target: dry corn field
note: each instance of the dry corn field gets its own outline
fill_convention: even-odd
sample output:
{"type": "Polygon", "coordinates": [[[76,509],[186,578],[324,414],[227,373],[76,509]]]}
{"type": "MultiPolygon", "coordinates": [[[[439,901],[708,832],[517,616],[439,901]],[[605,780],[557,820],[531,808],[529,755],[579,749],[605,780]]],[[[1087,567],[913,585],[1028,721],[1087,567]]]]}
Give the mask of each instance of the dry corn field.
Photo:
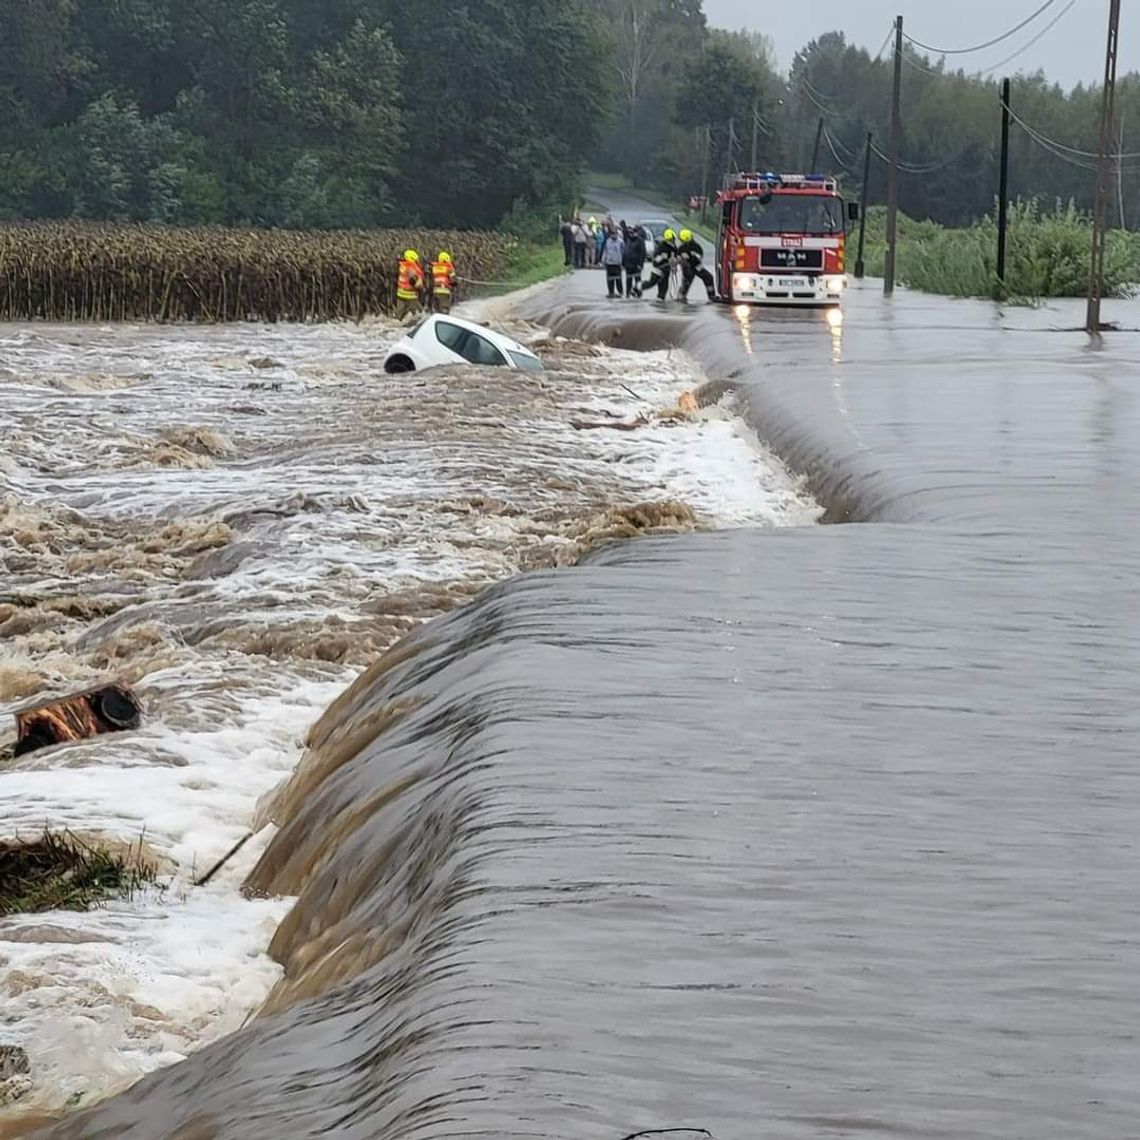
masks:
{"type": "Polygon", "coordinates": [[[487,281],[501,276],[507,265],[510,239],[494,233],[418,230],[312,232],[211,227],[191,228],[63,222],[0,225],[0,320],[188,322],[357,320],[392,310],[397,262],[404,248],[417,248],[426,264],[441,248],[452,252],[461,276],[487,281]]]}

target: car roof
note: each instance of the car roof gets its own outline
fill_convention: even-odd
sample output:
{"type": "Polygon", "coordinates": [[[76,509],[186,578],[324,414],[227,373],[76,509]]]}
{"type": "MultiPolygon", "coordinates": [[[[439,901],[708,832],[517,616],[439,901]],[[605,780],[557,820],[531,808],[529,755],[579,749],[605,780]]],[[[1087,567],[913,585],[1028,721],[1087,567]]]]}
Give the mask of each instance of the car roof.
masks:
{"type": "Polygon", "coordinates": [[[433,314],[423,324],[428,325],[435,325],[442,321],[458,326],[485,337],[501,349],[508,349],[534,356],[533,351],[507,335],[487,325],[448,314],[433,314]]]}

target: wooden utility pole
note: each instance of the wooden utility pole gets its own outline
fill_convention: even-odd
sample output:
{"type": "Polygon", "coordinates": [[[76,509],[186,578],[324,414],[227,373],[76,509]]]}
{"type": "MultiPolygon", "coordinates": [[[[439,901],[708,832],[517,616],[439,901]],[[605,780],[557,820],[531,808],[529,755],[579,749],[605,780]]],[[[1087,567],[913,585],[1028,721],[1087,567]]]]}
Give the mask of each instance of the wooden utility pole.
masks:
{"type": "Polygon", "coordinates": [[[868,132],[866,139],[860,217],[860,224],[857,257],[855,265],[854,275],[858,280],[865,276],[864,256],[865,234],[869,189],[870,167],[872,150],[873,134],[868,132]]]}
{"type": "Polygon", "coordinates": [[[726,154],[727,160],[725,173],[730,174],[734,172],[735,168],[735,140],[734,117],[730,116],[728,122],[727,134],[726,154]]]}
{"type": "Polygon", "coordinates": [[[998,289],[1000,296],[1004,296],[1008,215],[1008,181],[1010,118],[1010,98],[1011,84],[1009,78],[1002,80],[1001,95],[1002,112],[1001,125],[1001,146],[998,211],[998,234],[997,267],[998,289]]]}
{"type": "Polygon", "coordinates": [[[824,117],[820,116],[818,120],[817,129],[812,155],[812,158],[808,173],[813,174],[817,172],[818,159],[824,126],[824,117]]]}
{"type": "Polygon", "coordinates": [[[1124,139],[1124,113],[1122,109],[1119,127],[1117,155],[1117,184],[1118,206],[1118,223],[1121,230],[1126,230],[1125,211],[1124,180],[1123,175],[1124,139]]]}
{"type": "Polygon", "coordinates": [[[758,100],[754,100],[752,110],[751,160],[749,169],[752,173],[757,171],[758,149],[758,137],[759,117],[758,100]]]}
{"type": "Polygon", "coordinates": [[[885,296],[893,294],[895,282],[897,239],[898,171],[901,129],[901,94],[903,35],[903,16],[897,15],[895,26],[894,76],[892,98],[890,147],[890,164],[888,169],[887,220],[884,289],[885,296]]]}
{"type": "Polygon", "coordinates": [[[1099,143],[1096,192],[1093,223],[1093,239],[1086,324],[1089,335],[1099,336],[1101,329],[1100,313],[1106,240],[1106,217],[1113,138],[1114,108],[1121,0],[1110,0],[1110,7],[1099,143]]]}

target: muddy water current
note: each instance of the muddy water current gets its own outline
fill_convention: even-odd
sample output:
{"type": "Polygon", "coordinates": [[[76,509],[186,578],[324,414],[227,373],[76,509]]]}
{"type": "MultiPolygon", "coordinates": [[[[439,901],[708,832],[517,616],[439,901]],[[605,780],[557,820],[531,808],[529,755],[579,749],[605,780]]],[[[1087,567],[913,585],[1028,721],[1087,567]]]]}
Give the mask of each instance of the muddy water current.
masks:
{"type": "MultiPolygon", "coordinates": [[[[539,376],[469,368],[387,378],[380,361],[398,330],[382,323],[359,327],[181,329],[8,326],[0,330],[0,711],[113,676],[133,682],[147,710],[143,730],[0,761],[0,839],[31,838],[47,827],[143,847],[161,870],[157,887],[85,914],[19,915],[0,919],[0,1043],[24,1047],[31,1062],[12,1113],[82,1107],[238,1028],[282,981],[281,955],[267,950],[300,885],[243,896],[240,887],[275,835],[266,795],[295,768],[306,730],[363,668],[417,625],[468,601],[489,585],[527,569],[566,566],[609,538],[714,527],[811,523],[819,511],[697,370],[681,353],[633,354],[559,341],[517,322],[511,330],[537,344],[550,369],[539,376]],[[257,834],[205,888],[190,885],[250,830],[257,834]],[[570,425],[631,421],[641,414],[650,422],[630,432],[570,425]],[[678,412],[677,397],[696,388],[704,408],[678,412]]],[[[0,753],[13,742],[12,718],[4,715],[0,753]]]]}

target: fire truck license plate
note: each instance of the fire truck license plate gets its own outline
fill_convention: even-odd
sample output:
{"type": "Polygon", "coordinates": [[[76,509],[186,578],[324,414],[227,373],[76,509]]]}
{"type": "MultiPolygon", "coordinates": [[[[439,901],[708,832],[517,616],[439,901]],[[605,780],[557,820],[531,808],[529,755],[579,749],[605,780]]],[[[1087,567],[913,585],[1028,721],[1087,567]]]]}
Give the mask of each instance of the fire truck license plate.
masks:
{"type": "Polygon", "coordinates": [[[792,291],[802,291],[808,289],[809,285],[807,280],[802,278],[787,277],[780,279],[780,285],[785,289],[792,291]]]}

